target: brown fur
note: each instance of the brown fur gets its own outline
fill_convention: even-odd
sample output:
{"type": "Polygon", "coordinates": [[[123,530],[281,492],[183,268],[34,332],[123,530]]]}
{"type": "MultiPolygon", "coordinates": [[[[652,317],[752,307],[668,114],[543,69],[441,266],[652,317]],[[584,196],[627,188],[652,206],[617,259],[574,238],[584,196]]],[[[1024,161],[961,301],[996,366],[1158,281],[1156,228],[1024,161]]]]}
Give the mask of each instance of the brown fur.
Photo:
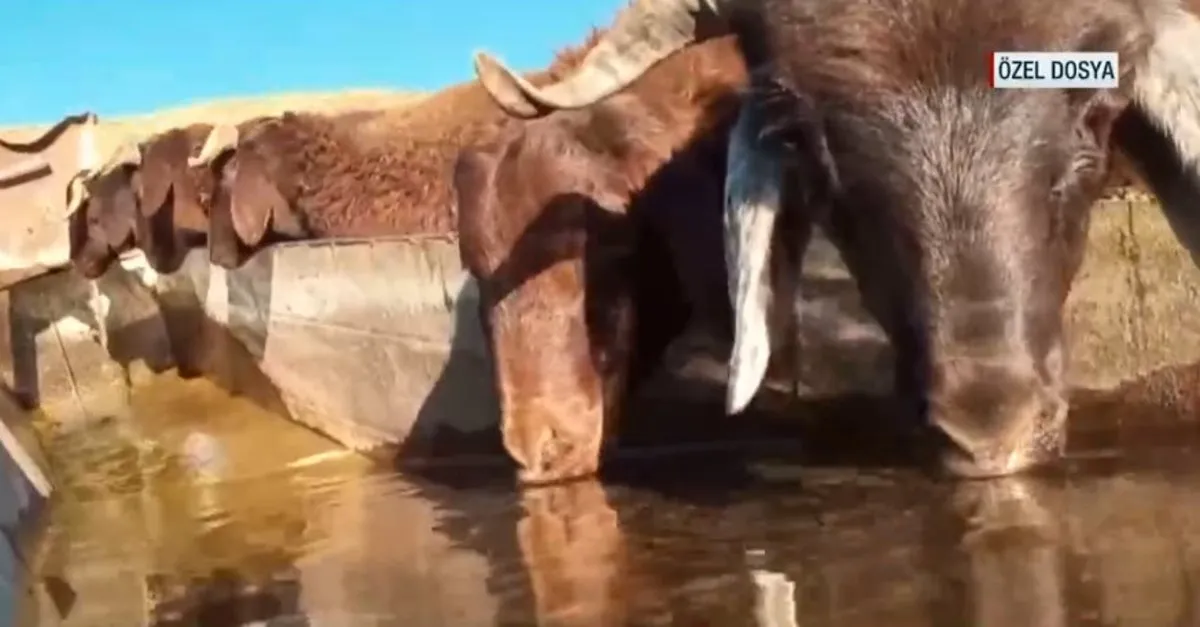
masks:
{"type": "Polygon", "coordinates": [[[203,168],[188,168],[187,157],[195,155],[211,130],[211,124],[195,124],[186,127],[170,130],[143,144],[142,163],[139,174],[141,210],[145,216],[154,216],[164,209],[172,208],[177,212],[176,221],[188,228],[202,230],[206,228],[207,218],[206,200],[211,194],[211,177],[206,177],[203,168]]]}
{"type": "MultiPolygon", "coordinates": [[[[941,466],[955,474],[977,476],[1009,474],[1060,457],[1068,407],[1062,310],[1083,255],[1091,208],[1110,180],[1114,121],[1136,113],[1128,95],[1118,90],[991,90],[979,62],[998,50],[1116,51],[1127,81],[1152,39],[1137,4],[1105,0],[1070,0],[1050,14],[1037,2],[1021,1],[982,6],[969,0],[852,0],[836,3],[764,0],[761,14],[739,22],[738,31],[748,62],[763,69],[745,111],[761,111],[768,131],[759,135],[760,148],[780,147],[802,188],[816,192],[801,222],[820,221],[841,248],[868,305],[888,333],[897,354],[896,389],[913,424],[934,434],[941,466]]],[[[1117,133],[1114,146],[1138,161],[1145,155],[1117,133]]],[[[803,243],[804,230],[791,227],[786,235],[803,243]]]]}
{"type": "Polygon", "coordinates": [[[132,168],[121,167],[87,180],[84,185],[90,198],[68,218],[69,244],[69,254],[73,267],[85,277],[91,279],[99,277],[118,259],[119,255],[133,247],[133,232],[137,219],[137,202],[133,191],[132,168]]]}
{"type": "MultiPolygon", "coordinates": [[[[802,251],[811,226],[818,223],[838,244],[870,308],[889,335],[896,352],[899,413],[936,437],[942,467],[962,476],[1005,475],[1060,456],[1067,410],[1062,310],[1083,254],[1091,207],[1109,181],[1114,143],[1154,189],[1180,237],[1200,252],[1200,222],[1195,216],[1200,128],[1195,119],[1200,80],[1192,54],[1199,26],[1176,11],[1200,6],[1198,0],[1063,0],[1053,13],[1034,0],[982,4],[971,0],[755,0],[719,3],[721,16],[684,0],[637,0],[618,20],[623,31],[609,33],[613,53],[579,74],[570,89],[536,95],[491,59],[477,57],[479,72],[499,102],[520,119],[559,119],[559,133],[569,136],[567,108],[592,104],[596,112],[615,108],[619,96],[599,101],[599,95],[652,75],[660,59],[686,56],[695,42],[717,33],[735,34],[743,60],[755,71],[751,94],[743,103],[735,135],[728,242],[734,245],[729,264],[741,272],[730,289],[738,294],[736,354],[731,357],[730,410],[738,411],[761,382],[761,356],[771,353],[770,307],[746,288],[768,279],[786,292],[789,282],[772,276],[767,263],[788,250],[772,246],[772,238],[787,237],[802,251]],[[1120,59],[1121,89],[997,90],[988,85],[987,59],[1004,50],[1114,51],[1120,59]],[[741,228],[758,217],[775,232],[741,228]],[[778,195],[804,193],[775,207],[778,195]]],[[[577,182],[617,176],[621,168],[583,167],[577,152],[538,162],[533,141],[526,140],[496,158],[494,177],[517,189],[498,195],[501,201],[545,202],[534,193],[549,180],[577,182]]],[[[526,410],[539,419],[577,409],[537,397],[526,410]]],[[[503,242],[507,235],[494,223],[477,236],[503,242]]],[[[535,463],[561,453],[532,448],[535,463]]],[[[539,433],[533,447],[555,440],[539,433]]]]}
{"type": "MultiPolygon", "coordinates": [[[[603,440],[621,409],[629,383],[641,381],[654,368],[667,344],[683,329],[692,307],[727,308],[719,245],[726,137],[747,76],[732,38],[697,45],[649,72],[626,92],[584,110],[560,112],[539,120],[509,122],[496,143],[462,153],[455,172],[463,262],[480,281],[484,322],[492,345],[501,400],[505,446],[520,465],[523,481],[544,482],[596,472],[603,440]]],[[[563,64],[577,62],[578,56],[562,55],[563,64]]]]}
{"type": "Polygon", "coordinates": [[[210,171],[204,168],[190,168],[186,160],[198,152],[211,129],[208,124],[196,124],[166,132],[143,147],[142,165],[137,175],[139,187],[139,220],[137,225],[135,243],[146,255],[152,267],[162,272],[172,272],[178,268],[187,250],[204,244],[208,227],[208,209],[214,185],[210,171]]]}
{"type": "Polygon", "coordinates": [[[211,129],[209,125],[197,124],[155,135],[140,144],[142,159],[139,168],[125,166],[85,181],[90,199],[69,218],[70,256],[76,269],[89,278],[99,277],[123,253],[136,247],[143,251],[151,267],[160,272],[172,272],[178,268],[188,247],[202,244],[202,237],[207,228],[207,196],[212,185],[203,171],[191,171],[187,166],[188,156],[196,153],[211,129]]]}
{"type": "MultiPolygon", "coordinates": [[[[505,116],[476,81],[449,87],[413,105],[378,112],[325,115],[293,113],[250,121],[239,125],[240,139],[235,156],[215,163],[227,192],[217,207],[216,224],[224,225],[212,235],[213,262],[230,268],[242,264],[256,248],[275,241],[317,238],[449,233],[456,228],[454,203],[449,174],[461,148],[495,140],[505,116]],[[279,213],[273,216],[284,224],[268,226],[276,205],[279,213]],[[239,215],[223,215],[237,205],[239,215]]],[[[529,77],[537,84],[558,78],[592,46],[599,35],[595,32],[584,45],[560,53],[548,70],[529,77]]]]}

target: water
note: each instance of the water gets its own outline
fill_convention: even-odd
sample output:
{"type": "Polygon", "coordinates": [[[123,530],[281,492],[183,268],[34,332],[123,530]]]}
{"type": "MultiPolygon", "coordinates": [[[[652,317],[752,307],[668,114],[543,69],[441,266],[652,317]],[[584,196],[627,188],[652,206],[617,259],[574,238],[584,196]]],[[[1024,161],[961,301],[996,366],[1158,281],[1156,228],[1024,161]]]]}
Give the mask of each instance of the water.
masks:
{"type": "MultiPolygon", "coordinates": [[[[642,458],[625,464],[605,483],[589,482],[517,492],[494,467],[402,475],[341,452],[320,438],[197,380],[165,379],[136,393],[134,423],[111,422],[82,434],[52,434],[50,450],[61,492],[31,560],[35,571],[21,625],[330,625],[474,626],[478,625],[933,626],[1200,625],[1200,471],[1195,427],[1185,425],[1141,439],[1129,428],[1093,429],[1061,471],[1038,477],[955,484],[900,468],[797,465],[788,456],[711,453],[642,458]]],[[[1118,409],[1097,400],[1090,411],[1099,417],[1118,409]]]]}

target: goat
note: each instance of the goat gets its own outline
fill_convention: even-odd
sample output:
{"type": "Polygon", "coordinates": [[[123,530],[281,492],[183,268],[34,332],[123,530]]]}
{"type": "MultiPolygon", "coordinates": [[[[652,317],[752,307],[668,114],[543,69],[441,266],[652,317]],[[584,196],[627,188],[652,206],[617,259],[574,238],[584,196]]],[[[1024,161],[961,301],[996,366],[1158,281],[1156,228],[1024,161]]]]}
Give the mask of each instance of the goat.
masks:
{"type": "MultiPolygon", "coordinates": [[[[654,69],[627,92],[582,111],[564,111],[540,120],[508,122],[494,141],[464,150],[456,163],[453,179],[457,197],[461,256],[480,287],[482,321],[492,349],[500,398],[504,446],[520,466],[519,479],[526,483],[541,483],[588,475],[598,470],[602,449],[631,391],[654,369],[666,348],[696,314],[712,316],[705,321],[728,334],[728,309],[721,255],[721,213],[726,141],[747,77],[732,37],[703,44],[654,69]]],[[[575,65],[594,41],[583,49],[560,54],[560,61],[575,65]]]]}
{"type": "MultiPolygon", "coordinates": [[[[201,155],[191,161],[194,167],[209,167],[218,185],[214,198],[209,247],[212,262],[227,268],[239,267],[259,248],[274,242],[321,238],[450,233],[455,227],[454,197],[449,180],[454,161],[461,148],[492,140],[505,116],[476,81],[447,88],[414,104],[379,111],[324,115],[292,112],[214,128],[201,155]]],[[[560,68],[552,67],[529,78],[537,83],[559,78],[560,68]]]]}
{"type": "Polygon", "coordinates": [[[188,170],[188,157],[199,149],[211,130],[211,125],[198,124],[162,132],[140,143],[127,143],[118,148],[104,165],[93,171],[85,171],[73,178],[68,187],[67,219],[70,236],[70,260],[78,272],[90,279],[98,278],[125,252],[136,247],[144,252],[150,266],[157,272],[168,273],[178,270],[188,249],[202,244],[207,225],[206,208],[211,184],[203,179],[206,172],[188,170]]]}
{"type": "Polygon", "coordinates": [[[726,248],[736,327],[727,403],[730,413],[741,411],[760,386],[771,347],[770,310],[788,304],[789,288],[770,275],[771,242],[782,234],[802,251],[811,225],[820,223],[838,244],[862,291],[864,302],[881,323],[896,349],[897,393],[917,427],[936,436],[938,465],[958,476],[1002,476],[1058,459],[1064,447],[1068,406],[1063,331],[1063,305],[1082,259],[1091,208],[1102,192],[1113,147],[1128,157],[1157,196],[1181,239],[1193,253],[1200,251],[1200,13],[1199,0],[1065,0],[1048,13],[1040,1],[910,0],[635,0],[568,79],[540,87],[531,85],[485,53],[476,55],[477,76],[506,112],[526,120],[604,103],[658,65],[705,39],[734,33],[753,79],[729,148],[726,248]],[[989,55],[1004,50],[1117,51],[1121,63],[1118,89],[997,90],[989,88],[989,55]],[[783,200],[784,183],[803,194],[793,202],[783,200]]]}

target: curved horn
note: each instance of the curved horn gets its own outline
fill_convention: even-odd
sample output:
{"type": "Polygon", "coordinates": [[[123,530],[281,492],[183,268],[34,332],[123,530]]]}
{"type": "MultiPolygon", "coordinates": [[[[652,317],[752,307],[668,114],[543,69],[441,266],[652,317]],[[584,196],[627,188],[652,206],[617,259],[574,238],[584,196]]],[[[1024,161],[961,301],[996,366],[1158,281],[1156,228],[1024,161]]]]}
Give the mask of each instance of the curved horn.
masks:
{"type": "Polygon", "coordinates": [[[782,153],[761,136],[762,125],[755,115],[753,103],[746,102],[731,133],[727,162],[724,223],[724,239],[730,298],[733,307],[735,328],[733,349],[730,356],[726,408],[729,414],[742,412],[755,395],[765,378],[772,348],[771,309],[776,305],[793,306],[787,295],[773,295],[770,265],[775,228],[781,208],[784,170],[782,153]]]}
{"type": "Polygon", "coordinates": [[[1133,69],[1131,82],[1125,83],[1135,102],[1175,143],[1185,164],[1200,170],[1200,47],[1195,45],[1200,35],[1200,3],[1176,0],[1155,3],[1157,10],[1148,15],[1152,44],[1133,69]]]}
{"type": "Polygon", "coordinates": [[[613,26],[587,55],[573,73],[561,81],[540,88],[533,85],[495,58],[484,52],[474,54],[475,72],[482,85],[502,109],[512,116],[526,119],[544,116],[554,110],[586,107],[623,89],[656,64],[690,44],[722,34],[721,7],[737,0],[636,0],[619,14],[613,26]]]}
{"type": "Polygon", "coordinates": [[[1158,199],[1161,208],[1176,237],[1187,249],[1196,263],[1200,265],[1200,48],[1194,44],[1200,40],[1200,0],[1159,0],[1150,4],[1144,15],[1149,36],[1149,47],[1134,57],[1130,68],[1121,67],[1120,88],[1133,102],[1134,114],[1119,117],[1113,132],[1119,148],[1129,158],[1158,199]]]}
{"type": "Polygon", "coordinates": [[[81,208],[88,198],[88,193],[84,182],[90,176],[90,172],[85,170],[72,177],[68,183],[67,190],[67,205],[62,219],[68,219],[81,208]]]}
{"type": "Polygon", "coordinates": [[[239,131],[235,125],[223,124],[214,125],[198,155],[188,159],[188,167],[196,167],[208,164],[224,153],[235,148],[239,140],[239,131]]]}

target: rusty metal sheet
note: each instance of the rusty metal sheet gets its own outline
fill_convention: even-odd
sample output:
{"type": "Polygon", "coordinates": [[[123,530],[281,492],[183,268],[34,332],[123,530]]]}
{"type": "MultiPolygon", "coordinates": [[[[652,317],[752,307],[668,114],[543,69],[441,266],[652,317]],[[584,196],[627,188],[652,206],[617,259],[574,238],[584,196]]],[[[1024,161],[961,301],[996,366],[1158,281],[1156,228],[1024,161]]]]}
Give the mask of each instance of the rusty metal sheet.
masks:
{"type": "Polygon", "coordinates": [[[69,258],[69,240],[64,216],[66,184],[80,169],[93,166],[98,158],[95,143],[96,115],[86,113],[65,118],[47,131],[16,137],[0,138],[0,213],[0,273],[6,284],[65,265],[69,258]],[[6,271],[19,271],[12,275],[6,271]]]}
{"type": "Polygon", "coordinates": [[[312,242],[272,247],[232,273],[208,264],[206,251],[193,251],[178,274],[159,279],[162,298],[177,301],[192,293],[209,318],[228,329],[274,386],[292,418],[318,429],[357,451],[482,431],[497,423],[497,407],[488,357],[478,320],[476,288],[460,265],[456,238],[441,236],[312,242]]]}

